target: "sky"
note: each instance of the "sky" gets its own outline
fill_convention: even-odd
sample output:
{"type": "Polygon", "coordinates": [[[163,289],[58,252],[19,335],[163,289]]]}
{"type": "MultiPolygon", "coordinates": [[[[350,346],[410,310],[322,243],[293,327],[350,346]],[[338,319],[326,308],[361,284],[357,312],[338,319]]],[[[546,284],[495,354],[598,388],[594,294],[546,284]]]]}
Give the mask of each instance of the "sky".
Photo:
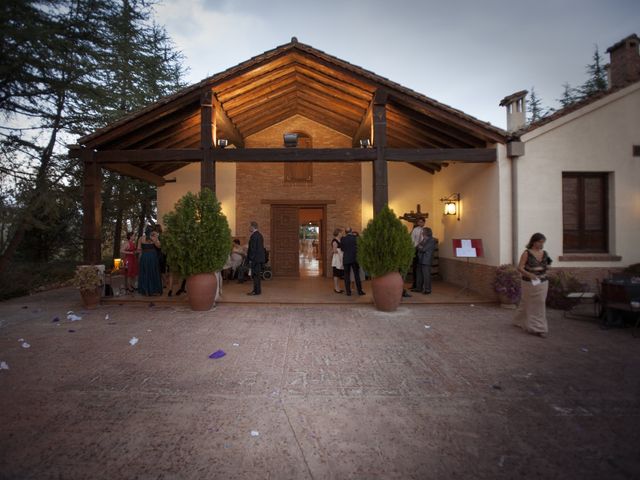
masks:
{"type": "Polygon", "coordinates": [[[517,91],[534,87],[544,106],[557,108],[565,81],[575,87],[587,80],[585,66],[591,62],[597,44],[606,64],[610,59],[605,49],[632,33],[640,34],[640,0],[370,0],[163,0],[156,8],[156,20],[165,26],[177,46],[186,55],[187,83],[194,83],[289,41],[294,35],[300,42],[364,68],[498,127],[506,128],[506,112],[498,104],[503,97],[517,91]]]}

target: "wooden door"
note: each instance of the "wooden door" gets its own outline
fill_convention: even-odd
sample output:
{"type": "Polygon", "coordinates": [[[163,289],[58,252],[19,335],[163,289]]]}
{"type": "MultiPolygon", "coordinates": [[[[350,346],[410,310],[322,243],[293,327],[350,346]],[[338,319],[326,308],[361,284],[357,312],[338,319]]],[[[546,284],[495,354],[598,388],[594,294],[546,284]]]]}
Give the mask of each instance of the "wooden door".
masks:
{"type": "Polygon", "coordinates": [[[271,210],[271,257],[270,261],[274,275],[280,276],[299,277],[299,234],[298,207],[287,205],[272,205],[271,210]]]}

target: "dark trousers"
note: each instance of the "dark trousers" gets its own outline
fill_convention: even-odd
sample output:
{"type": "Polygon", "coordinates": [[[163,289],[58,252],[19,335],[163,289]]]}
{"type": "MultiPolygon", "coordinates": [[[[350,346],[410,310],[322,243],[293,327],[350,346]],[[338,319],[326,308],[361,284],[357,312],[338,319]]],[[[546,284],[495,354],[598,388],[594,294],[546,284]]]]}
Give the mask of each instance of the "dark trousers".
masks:
{"type": "Polygon", "coordinates": [[[431,292],[431,265],[429,264],[424,265],[418,264],[417,267],[417,274],[416,289],[422,292],[431,292]]]}
{"type": "Polygon", "coordinates": [[[419,263],[417,253],[414,256],[412,264],[412,289],[416,289],[417,287],[417,272],[419,268],[419,263]]]}
{"type": "Polygon", "coordinates": [[[251,272],[253,283],[253,292],[257,294],[261,294],[261,277],[263,264],[259,263],[252,263],[251,268],[251,272]]]}
{"type": "Polygon", "coordinates": [[[348,295],[351,294],[351,286],[350,273],[353,268],[354,273],[356,286],[358,293],[362,292],[361,282],[359,272],[360,274],[360,270],[359,263],[355,262],[356,263],[344,264],[344,274],[345,290],[348,295]]]}

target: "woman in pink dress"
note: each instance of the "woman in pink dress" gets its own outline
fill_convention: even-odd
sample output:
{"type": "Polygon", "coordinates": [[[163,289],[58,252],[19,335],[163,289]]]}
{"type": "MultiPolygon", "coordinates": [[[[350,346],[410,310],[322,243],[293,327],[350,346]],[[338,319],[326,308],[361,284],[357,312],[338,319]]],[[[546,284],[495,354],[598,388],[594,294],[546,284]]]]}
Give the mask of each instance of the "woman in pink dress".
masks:
{"type": "Polygon", "coordinates": [[[124,257],[124,263],[126,267],[126,275],[128,278],[128,290],[131,294],[135,289],[137,284],[138,270],[138,262],[135,255],[137,250],[136,245],[132,237],[132,232],[126,232],[126,239],[123,243],[121,249],[121,253],[124,257]]]}

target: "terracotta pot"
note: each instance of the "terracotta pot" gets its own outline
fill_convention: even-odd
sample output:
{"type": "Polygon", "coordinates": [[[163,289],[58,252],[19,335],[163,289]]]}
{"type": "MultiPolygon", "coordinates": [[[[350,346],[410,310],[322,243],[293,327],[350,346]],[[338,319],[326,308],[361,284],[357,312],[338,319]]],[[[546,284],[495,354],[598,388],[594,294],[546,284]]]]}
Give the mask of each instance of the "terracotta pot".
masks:
{"type": "Polygon", "coordinates": [[[372,283],[373,298],[375,306],[379,310],[388,312],[395,311],[398,307],[401,301],[403,289],[403,283],[402,276],[397,272],[393,272],[379,277],[373,278],[372,283]]]}
{"type": "Polygon", "coordinates": [[[217,289],[217,279],[215,274],[211,273],[204,273],[202,274],[198,274],[188,277],[186,285],[188,298],[191,309],[195,311],[207,311],[211,309],[215,302],[215,297],[217,289]]]}
{"type": "Polygon", "coordinates": [[[515,301],[509,298],[506,294],[502,293],[498,293],[498,298],[500,303],[502,307],[514,309],[517,305],[517,301],[515,301]]]}
{"type": "Polygon", "coordinates": [[[100,303],[101,293],[101,287],[97,287],[93,290],[80,290],[81,298],[82,296],[83,304],[84,308],[89,309],[96,309],[100,303]]]}

